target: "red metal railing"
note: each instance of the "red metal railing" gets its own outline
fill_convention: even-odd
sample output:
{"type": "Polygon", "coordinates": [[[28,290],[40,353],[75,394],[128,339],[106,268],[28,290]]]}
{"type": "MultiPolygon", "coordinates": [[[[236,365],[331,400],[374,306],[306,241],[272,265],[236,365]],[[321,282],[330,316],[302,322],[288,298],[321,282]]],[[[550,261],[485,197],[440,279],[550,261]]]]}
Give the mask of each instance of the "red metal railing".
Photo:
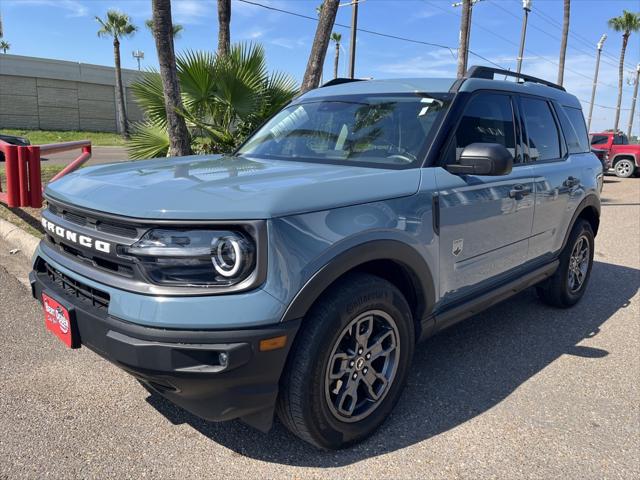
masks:
{"type": "Polygon", "coordinates": [[[91,142],[87,140],[34,146],[23,146],[13,145],[0,140],[0,151],[4,154],[5,162],[6,191],[2,191],[2,181],[0,177],[0,201],[10,207],[29,207],[38,208],[42,207],[42,195],[43,187],[41,177],[41,154],[51,154],[63,152],[80,148],[82,151],[81,155],[50,180],[54,181],[75,170],[91,158],[91,142]]]}

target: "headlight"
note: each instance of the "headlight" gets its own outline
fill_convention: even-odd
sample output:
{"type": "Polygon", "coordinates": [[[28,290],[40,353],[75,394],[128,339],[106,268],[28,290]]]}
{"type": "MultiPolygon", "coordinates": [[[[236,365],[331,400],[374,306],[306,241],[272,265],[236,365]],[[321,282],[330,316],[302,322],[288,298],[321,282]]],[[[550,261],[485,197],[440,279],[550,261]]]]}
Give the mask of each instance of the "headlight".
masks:
{"type": "Polygon", "coordinates": [[[209,230],[191,229],[187,230],[167,229],[155,229],[148,231],[137,243],[123,249],[122,253],[136,258],[143,271],[154,283],[168,285],[195,286],[225,286],[237,284],[249,276],[255,268],[255,245],[250,236],[242,232],[226,230],[209,230]]]}

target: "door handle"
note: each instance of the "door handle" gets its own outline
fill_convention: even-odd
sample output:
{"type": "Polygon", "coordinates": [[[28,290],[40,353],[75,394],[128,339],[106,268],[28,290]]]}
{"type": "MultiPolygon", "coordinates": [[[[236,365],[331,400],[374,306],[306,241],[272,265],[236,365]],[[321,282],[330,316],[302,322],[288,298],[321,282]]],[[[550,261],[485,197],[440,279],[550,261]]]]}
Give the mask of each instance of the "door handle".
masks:
{"type": "Polygon", "coordinates": [[[576,186],[580,184],[580,179],[572,176],[570,176],[563,182],[563,186],[570,188],[576,186]]]}
{"type": "Polygon", "coordinates": [[[531,187],[525,185],[519,184],[520,185],[515,185],[509,192],[509,197],[512,198],[518,199],[523,197],[532,193],[532,191],[531,187]]]}

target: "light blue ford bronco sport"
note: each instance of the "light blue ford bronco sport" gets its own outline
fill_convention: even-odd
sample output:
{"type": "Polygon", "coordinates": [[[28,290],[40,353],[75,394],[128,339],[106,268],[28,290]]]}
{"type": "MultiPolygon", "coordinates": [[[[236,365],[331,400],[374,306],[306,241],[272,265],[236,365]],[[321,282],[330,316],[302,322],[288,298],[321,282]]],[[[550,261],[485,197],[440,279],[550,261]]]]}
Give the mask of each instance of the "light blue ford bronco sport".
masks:
{"type": "Polygon", "coordinates": [[[48,205],[42,220],[46,235],[35,255],[31,279],[34,296],[45,305],[45,324],[70,347],[86,346],[136,377],[148,389],[206,420],[219,421],[239,418],[264,432],[270,428],[275,412],[295,435],[321,448],[336,449],[366,438],[388,417],[404,387],[417,342],[534,284],[543,302],[569,308],[583,297],[589,279],[600,212],[601,162],[592,154],[579,101],[561,87],[521,74],[513,81],[493,79],[514,73],[474,66],[463,79],[337,80],[298,97],[251,136],[233,155],[173,158],[92,166],[53,183],[46,190],[48,205]]]}

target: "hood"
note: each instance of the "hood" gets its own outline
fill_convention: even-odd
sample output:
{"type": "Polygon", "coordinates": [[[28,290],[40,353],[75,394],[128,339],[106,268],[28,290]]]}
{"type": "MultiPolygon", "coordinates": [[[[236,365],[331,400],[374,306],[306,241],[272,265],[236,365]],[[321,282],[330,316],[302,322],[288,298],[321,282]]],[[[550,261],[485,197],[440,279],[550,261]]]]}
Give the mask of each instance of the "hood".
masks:
{"type": "Polygon", "coordinates": [[[125,162],[84,168],[48,185],[45,192],[50,197],[71,205],[131,217],[155,219],[228,220],[263,219],[411,195],[419,189],[420,169],[396,170],[237,157],[205,156],[184,157],[125,162]]]}

